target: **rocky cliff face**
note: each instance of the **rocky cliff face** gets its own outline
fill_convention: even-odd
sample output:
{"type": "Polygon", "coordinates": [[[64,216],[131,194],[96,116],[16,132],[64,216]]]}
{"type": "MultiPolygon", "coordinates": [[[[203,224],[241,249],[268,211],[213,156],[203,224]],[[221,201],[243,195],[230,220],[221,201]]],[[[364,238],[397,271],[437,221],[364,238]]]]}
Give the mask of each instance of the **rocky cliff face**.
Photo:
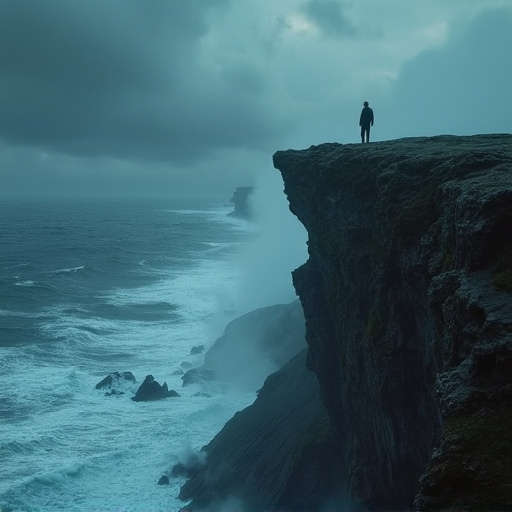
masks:
{"type": "Polygon", "coordinates": [[[182,488],[179,497],[183,500],[192,500],[183,510],[218,512],[309,511],[323,510],[330,505],[330,510],[341,510],[337,505],[344,500],[339,491],[339,481],[345,481],[339,455],[334,448],[333,433],[325,408],[319,398],[318,383],[315,375],[306,368],[306,348],[281,369],[268,377],[253,404],[235,415],[209,444],[202,449],[206,464],[189,472],[189,479],[182,488]]]}
{"type": "Polygon", "coordinates": [[[234,211],[227,215],[249,220],[253,218],[251,208],[249,202],[249,196],[254,192],[254,187],[237,187],[231,199],[234,206],[234,211]]]}
{"type": "Polygon", "coordinates": [[[291,209],[309,232],[309,260],[292,274],[306,317],[306,338],[309,345],[308,365],[319,378],[321,396],[334,426],[347,478],[339,487],[346,487],[348,495],[370,509],[418,509],[511,510],[512,502],[512,135],[484,135],[468,137],[445,136],[407,139],[363,145],[324,144],[301,151],[282,151],[274,154],[274,164],[282,173],[291,209]]]}

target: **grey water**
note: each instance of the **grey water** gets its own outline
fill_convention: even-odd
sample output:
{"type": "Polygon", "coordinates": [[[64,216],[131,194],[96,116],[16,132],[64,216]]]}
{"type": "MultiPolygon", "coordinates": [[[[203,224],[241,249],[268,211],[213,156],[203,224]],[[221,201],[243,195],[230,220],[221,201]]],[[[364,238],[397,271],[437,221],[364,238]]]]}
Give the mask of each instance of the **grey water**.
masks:
{"type": "Polygon", "coordinates": [[[232,259],[255,233],[250,223],[226,216],[233,206],[209,199],[156,200],[4,201],[0,206],[0,451],[0,508],[30,511],[170,511],[185,505],[176,498],[182,481],[174,478],[169,486],[156,486],[157,479],[184,456],[206,444],[235,412],[250,404],[255,397],[253,392],[212,384],[207,393],[199,393],[196,387],[181,388],[181,378],[176,372],[183,363],[200,364],[202,355],[189,355],[192,345],[211,345],[227,322],[238,292],[239,272],[232,259]],[[127,385],[123,396],[107,396],[94,385],[112,371],[132,371],[140,384],[147,373],[181,393],[179,398],[139,404],[130,400],[138,385],[127,385]]]}

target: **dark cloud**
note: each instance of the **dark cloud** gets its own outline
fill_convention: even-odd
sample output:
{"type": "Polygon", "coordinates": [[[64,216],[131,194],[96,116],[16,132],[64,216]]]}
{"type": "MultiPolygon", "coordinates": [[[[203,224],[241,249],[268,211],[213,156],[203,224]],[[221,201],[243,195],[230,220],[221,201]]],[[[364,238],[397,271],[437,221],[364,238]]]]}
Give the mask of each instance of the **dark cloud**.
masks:
{"type": "Polygon", "coordinates": [[[341,0],[303,0],[242,2],[235,0],[0,0],[0,195],[155,194],[207,193],[229,198],[234,187],[253,184],[256,175],[271,166],[271,154],[278,149],[306,147],[327,141],[358,142],[358,118],[363,100],[369,100],[377,115],[372,140],[444,133],[458,134],[511,131],[512,49],[512,8],[483,12],[481,7],[466,10],[462,0],[444,7],[443,13],[425,3],[423,14],[397,19],[398,1],[385,8],[380,0],[373,0],[366,6],[341,0]],[[477,16],[465,32],[462,11],[477,16]],[[376,39],[369,27],[380,27],[382,38],[376,39]],[[415,47],[431,47],[437,43],[437,48],[417,54],[415,47]],[[415,55],[400,70],[406,55],[415,55]],[[349,5],[357,30],[347,15],[349,5]]]}
{"type": "Polygon", "coordinates": [[[318,26],[322,33],[329,37],[352,37],[357,36],[357,30],[344,13],[341,0],[308,0],[303,6],[303,11],[313,23],[318,26]]]}
{"type": "Polygon", "coordinates": [[[484,12],[475,18],[466,32],[459,37],[449,41],[441,48],[423,52],[403,66],[389,106],[385,113],[389,129],[389,137],[413,135],[430,135],[443,133],[464,134],[512,131],[512,103],[510,93],[512,89],[512,8],[503,8],[484,12]]]}
{"type": "Polygon", "coordinates": [[[0,137],[10,143],[43,147],[47,150],[73,155],[182,161],[204,157],[217,148],[264,147],[280,129],[277,109],[273,120],[261,95],[267,80],[259,70],[243,62],[220,69],[203,60],[200,43],[208,31],[209,15],[228,5],[228,0],[188,0],[184,2],[161,0],[54,0],[50,2],[35,0],[17,0],[0,2],[0,137]]]}

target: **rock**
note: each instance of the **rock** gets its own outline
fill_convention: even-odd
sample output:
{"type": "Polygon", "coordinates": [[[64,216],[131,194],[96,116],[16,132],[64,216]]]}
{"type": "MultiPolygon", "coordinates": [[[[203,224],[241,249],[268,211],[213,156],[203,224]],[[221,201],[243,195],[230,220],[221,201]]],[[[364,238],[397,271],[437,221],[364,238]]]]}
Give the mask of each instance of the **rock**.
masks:
{"type": "Polygon", "coordinates": [[[190,476],[187,469],[183,463],[177,463],[172,467],[171,471],[171,475],[174,477],[179,477],[183,476],[188,477],[190,476]]]}
{"type": "Polygon", "coordinates": [[[187,386],[187,385],[200,383],[206,381],[210,381],[214,379],[214,373],[212,369],[204,368],[194,368],[187,371],[182,377],[183,382],[182,387],[187,386]]]}
{"type": "Polygon", "coordinates": [[[162,475],[164,476],[161,476],[157,483],[157,485],[169,485],[169,479],[166,475],[162,475]]]}
{"type": "Polygon", "coordinates": [[[178,369],[176,370],[171,374],[174,375],[184,375],[184,371],[182,369],[178,369]]]}
{"type": "Polygon", "coordinates": [[[305,347],[305,333],[304,318],[300,301],[295,301],[290,304],[280,304],[257,309],[235,319],[227,325],[222,336],[217,339],[204,355],[204,366],[194,369],[188,361],[181,364],[183,368],[189,369],[183,377],[183,386],[213,380],[232,383],[248,389],[258,389],[268,375],[280,368],[305,347]]]}
{"type": "Polygon", "coordinates": [[[302,307],[299,301],[295,301],[289,304],[280,304],[257,309],[241,316],[230,322],[227,326],[222,336],[217,339],[204,355],[204,367],[212,369],[216,380],[233,383],[248,389],[259,389],[267,376],[280,368],[290,360],[306,346],[305,337],[305,328],[302,307]]]}
{"type": "Polygon", "coordinates": [[[172,467],[171,472],[171,476],[175,477],[184,476],[188,478],[193,474],[205,467],[205,456],[203,452],[189,452],[185,459],[179,462],[172,467]]]}
{"type": "Polygon", "coordinates": [[[114,372],[110,374],[97,384],[96,383],[95,389],[99,389],[112,388],[126,382],[135,383],[136,381],[134,375],[130,372],[114,372]]]}
{"type": "Polygon", "coordinates": [[[161,399],[169,397],[176,397],[180,396],[177,392],[173,390],[169,390],[166,382],[162,385],[155,381],[153,375],[148,375],[137,391],[134,397],[132,397],[132,400],[137,401],[149,401],[161,399]]]}
{"type": "Polygon", "coordinates": [[[189,362],[185,361],[180,364],[180,366],[185,370],[187,370],[193,367],[193,366],[194,365],[189,362]]]}
{"type": "Polygon", "coordinates": [[[415,509],[509,510],[512,506],[512,490],[506,476],[512,466],[511,417],[505,405],[512,403],[511,343],[512,239],[512,135],[502,134],[464,137],[447,136],[412,138],[361,145],[324,144],[301,151],[280,151],[274,155],[274,165],[281,171],[290,208],[308,230],[309,261],[293,272],[293,282],[305,312],[309,367],[318,375],[320,391],[343,448],[343,465],[349,469],[345,486],[349,497],[361,499],[363,508],[395,510],[415,509]]]}
{"type": "Polygon", "coordinates": [[[203,345],[193,346],[190,352],[191,355],[196,355],[202,353],[204,350],[204,345],[202,344],[203,345]]]}
{"type": "Polygon", "coordinates": [[[267,378],[254,404],[235,415],[201,452],[205,459],[196,466],[189,461],[188,465],[178,464],[173,467],[172,474],[178,476],[186,476],[190,479],[182,486],[179,499],[193,501],[186,507],[190,510],[223,510],[219,503],[212,502],[212,496],[222,503],[234,496],[244,504],[243,510],[341,510],[340,502],[334,500],[339,482],[343,480],[343,469],[338,462],[341,458],[339,450],[334,445],[329,419],[319,396],[317,379],[313,373],[306,368],[306,349],[282,368],[267,378]],[[323,500],[328,496],[333,498],[330,503],[323,500]]]}
{"type": "Polygon", "coordinates": [[[250,206],[249,202],[249,198],[253,191],[255,187],[237,187],[230,201],[234,204],[234,211],[229,213],[228,216],[231,216],[243,219],[251,220],[253,217],[250,206]]]}
{"type": "Polygon", "coordinates": [[[206,466],[187,472],[190,480],[181,488],[180,499],[192,500],[186,509],[220,511],[234,497],[244,504],[234,510],[419,510],[511,510],[512,352],[512,138],[511,134],[453,137],[412,138],[367,144],[325,144],[300,151],[284,151],[274,154],[274,165],[281,171],[290,208],[308,230],[308,261],[293,272],[293,281],[304,311],[308,350],[268,377],[253,405],[236,414],[203,450],[206,466]],[[307,376],[305,364],[317,374],[307,376]]]}

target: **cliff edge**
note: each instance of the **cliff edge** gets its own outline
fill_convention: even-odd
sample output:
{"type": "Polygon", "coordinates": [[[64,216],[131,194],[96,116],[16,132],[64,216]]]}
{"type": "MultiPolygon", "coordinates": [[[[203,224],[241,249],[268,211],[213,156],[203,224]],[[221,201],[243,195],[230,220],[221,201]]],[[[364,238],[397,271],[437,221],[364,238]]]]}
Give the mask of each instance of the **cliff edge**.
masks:
{"type": "Polygon", "coordinates": [[[290,208],[308,230],[309,261],[293,272],[294,284],[304,309],[309,368],[318,376],[321,396],[333,425],[347,478],[342,484],[350,497],[369,509],[410,510],[414,503],[415,510],[512,510],[512,135],[504,134],[463,137],[449,136],[405,139],[361,145],[324,144],[299,151],[277,151],[273,165],[282,172],[290,208]]]}

